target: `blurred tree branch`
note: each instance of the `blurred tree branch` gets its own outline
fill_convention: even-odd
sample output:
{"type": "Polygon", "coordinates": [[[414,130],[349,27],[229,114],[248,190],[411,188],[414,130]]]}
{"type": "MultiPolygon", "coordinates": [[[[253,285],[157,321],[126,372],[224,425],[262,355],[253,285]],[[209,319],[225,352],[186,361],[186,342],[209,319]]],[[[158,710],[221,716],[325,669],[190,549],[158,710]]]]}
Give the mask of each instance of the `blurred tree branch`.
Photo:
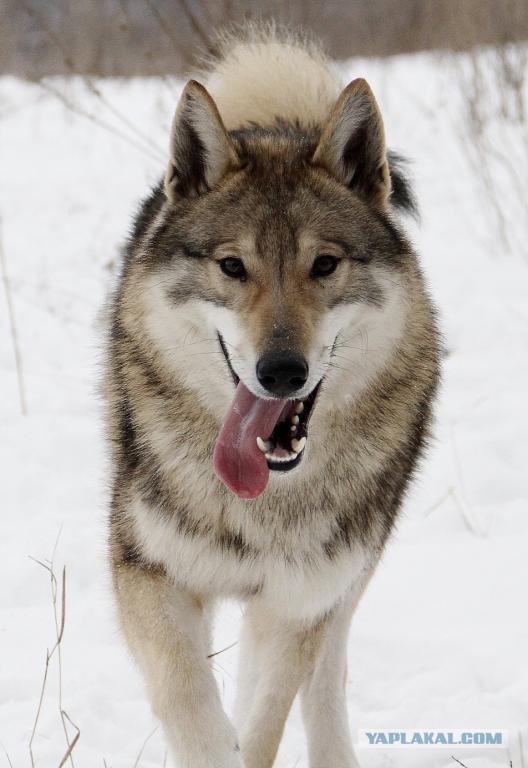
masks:
{"type": "Polygon", "coordinates": [[[180,74],[192,66],[197,49],[209,50],[216,34],[223,26],[253,18],[270,19],[312,32],[319,36],[336,59],[357,56],[383,56],[426,49],[467,50],[480,46],[528,39],[528,3],[524,0],[378,0],[328,0],[324,3],[307,0],[292,0],[288,4],[274,0],[93,0],[89,3],[79,3],[74,0],[49,0],[45,3],[14,0],[4,0],[0,9],[0,71],[35,79],[56,74],[119,76],[180,74]]]}

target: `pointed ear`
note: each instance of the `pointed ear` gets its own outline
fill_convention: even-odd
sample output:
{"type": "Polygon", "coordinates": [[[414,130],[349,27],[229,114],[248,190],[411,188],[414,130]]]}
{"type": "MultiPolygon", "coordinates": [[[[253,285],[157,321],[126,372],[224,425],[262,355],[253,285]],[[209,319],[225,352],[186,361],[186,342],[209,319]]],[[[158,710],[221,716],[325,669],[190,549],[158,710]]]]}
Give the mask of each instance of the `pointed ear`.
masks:
{"type": "Polygon", "coordinates": [[[209,190],[216,185],[228,171],[237,167],[238,162],[235,150],[222,121],[215,103],[205,88],[196,81],[190,80],[184,88],[177,108],[172,127],[170,145],[170,160],[165,179],[165,193],[169,201],[175,202],[185,196],[196,196],[209,190]]]}
{"type": "Polygon", "coordinates": [[[373,94],[367,82],[362,79],[355,79],[344,89],[323,129],[320,140],[312,159],[312,163],[323,167],[342,183],[352,188],[367,201],[384,205],[390,193],[390,178],[386,154],[384,131],[381,115],[373,94]]]}

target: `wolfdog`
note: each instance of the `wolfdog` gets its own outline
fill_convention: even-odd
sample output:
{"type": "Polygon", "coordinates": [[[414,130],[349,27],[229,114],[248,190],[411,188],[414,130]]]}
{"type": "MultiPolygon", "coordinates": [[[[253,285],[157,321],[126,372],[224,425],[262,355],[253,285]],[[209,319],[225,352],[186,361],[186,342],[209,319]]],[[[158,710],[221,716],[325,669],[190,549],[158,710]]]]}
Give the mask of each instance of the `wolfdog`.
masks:
{"type": "Polygon", "coordinates": [[[154,712],[162,722],[176,764],[185,768],[267,768],[272,767],[293,699],[300,694],[311,768],[352,768],[358,765],[347,720],[345,687],[347,638],[351,616],[380,557],[427,436],[438,375],[438,338],[434,312],[413,250],[402,229],[402,215],[414,202],[398,162],[386,151],[382,118],[369,84],[358,78],[343,89],[317,44],[283,32],[252,30],[223,38],[200,83],[191,79],[183,90],[173,122],[166,175],[143,204],[136,219],[111,307],[106,384],[114,476],[110,542],[112,569],[121,628],[147,684],[154,712]],[[232,722],[224,712],[209,658],[212,609],[222,597],[244,602],[237,698],[232,722]]]}

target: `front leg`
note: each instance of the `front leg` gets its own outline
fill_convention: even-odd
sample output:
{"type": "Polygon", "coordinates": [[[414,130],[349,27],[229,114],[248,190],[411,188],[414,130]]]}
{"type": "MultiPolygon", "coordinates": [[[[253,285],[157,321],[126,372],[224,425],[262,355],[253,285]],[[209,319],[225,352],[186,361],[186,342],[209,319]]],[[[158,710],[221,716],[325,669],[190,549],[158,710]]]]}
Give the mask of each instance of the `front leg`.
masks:
{"type": "Polygon", "coordinates": [[[223,710],[217,686],[207,659],[208,647],[208,629],[201,600],[184,590],[173,585],[161,568],[151,568],[140,562],[114,562],[114,583],[122,626],[130,648],[143,674],[150,692],[153,710],[162,723],[178,768],[243,768],[235,731],[223,710]]]}
{"type": "Polygon", "coordinates": [[[327,621],[324,634],[313,669],[300,690],[303,718],[307,735],[310,768],[360,768],[354,753],[348,721],[346,697],[347,641],[351,616],[357,601],[351,593],[344,602],[337,607],[327,621]]]}
{"type": "Polygon", "coordinates": [[[241,748],[245,766],[249,768],[272,768],[289,711],[301,684],[309,675],[313,667],[324,629],[324,621],[308,627],[300,622],[286,621],[264,610],[257,599],[247,607],[242,631],[240,661],[235,709],[235,722],[239,731],[241,748]]]}

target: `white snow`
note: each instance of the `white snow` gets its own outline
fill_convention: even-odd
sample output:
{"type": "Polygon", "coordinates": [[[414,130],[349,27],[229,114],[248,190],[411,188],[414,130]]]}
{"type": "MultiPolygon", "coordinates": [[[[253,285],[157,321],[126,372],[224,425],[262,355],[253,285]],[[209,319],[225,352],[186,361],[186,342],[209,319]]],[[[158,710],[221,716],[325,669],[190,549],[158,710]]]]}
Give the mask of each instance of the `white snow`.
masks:
{"type": "MultiPolygon", "coordinates": [[[[527,226],[505,186],[500,199],[515,247],[507,253],[493,226],[493,216],[469,160],[459,93],[447,62],[421,54],[384,61],[350,62],[348,75],[369,78],[385,115],[389,145],[411,157],[423,214],[422,228],[412,227],[430,287],[439,306],[447,353],[434,444],[407,502],[399,527],[352,624],[348,689],[352,727],[373,730],[461,728],[510,730],[510,755],[504,750],[365,750],[359,755],[363,766],[448,768],[454,755],[470,768],[524,767],[528,759],[528,623],[526,599],[528,572],[527,456],[528,328],[528,267],[527,226]],[[520,752],[520,733],[524,744],[524,764],[520,752]]],[[[142,743],[156,727],[141,682],[119,636],[114,618],[105,553],[105,518],[108,499],[107,471],[97,390],[101,328],[97,317],[136,204],[161,174],[171,115],[181,85],[166,80],[98,81],[104,99],[148,137],[149,150],[144,142],[79,80],[49,82],[71,102],[105,126],[70,110],[49,91],[4,77],[0,81],[0,211],[3,247],[14,303],[29,415],[20,414],[14,356],[4,293],[0,302],[0,463],[1,471],[0,646],[0,738],[15,768],[30,765],[28,746],[38,701],[46,653],[55,638],[47,573],[28,557],[50,558],[60,531],[55,558],[56,573],[67,567],[67,619],[62,649],[63,707],[82,732],[73,753],[76,766],[162,767],[165,753],[160,728],[153,735],[136,763],[142,743]]],[[[52,663],[43,709],[33,745],[37,767],[57,766],[66,748],[58,708],[57,666],[52,663]]],[[[294,708],[277,762],[278,768],[307,766],[299,712],[294,708]]],[[[227,707],[232,701],[237,651],[236,646],[213,659],[227,707]]],[[[214,648],[222,649],[236,640],[240,608],[229,604],[220,612],[214,648]]],[[[522,143],[522,133],[495,121],[493,140],[522,143]]],[[[10,765],[0,748],[0,764],[10,765]]]]}

